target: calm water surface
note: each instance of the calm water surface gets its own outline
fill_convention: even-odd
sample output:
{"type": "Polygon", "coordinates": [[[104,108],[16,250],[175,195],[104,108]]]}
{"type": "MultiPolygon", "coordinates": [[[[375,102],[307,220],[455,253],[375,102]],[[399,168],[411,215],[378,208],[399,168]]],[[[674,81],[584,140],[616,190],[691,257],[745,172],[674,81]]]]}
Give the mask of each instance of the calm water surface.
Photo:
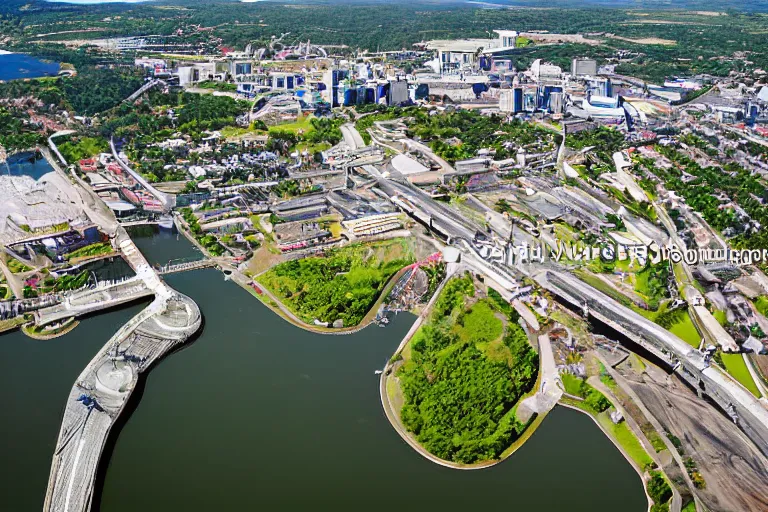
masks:
{"type": "Polygon", "coordinates": [[[31,78],[36,78],[48,76],[55,76],[59,71],[60,67],[58,63],[47,62],[28,55],[11,53],[13,54],[0,54],[0,79],[5,81],[18,79],[31,78]]]}
{"type": "MultiPolygon", "coordinates": [[[[647,508],[640,479],[614,446],[584,414],[557,407],[528,442],[507,461],[489,470],[456,472],[428,462],[409,448],[387,422],[379,402],[377,369],[382,367],[412,323],[412,315],[400,315],[387,328],[371,327],[351,336],[326,336],[309,333],[288,324],[214,269],[167,276],[169,284],[196,300],[205,316],[205,326],[197,340],[165,359],[147,375],[143,392],[134,395],[136,406],[108,450],[101,490],[94,505],[101,512],[300,510],[472,510],[482,507],[528,511],[611,511],[618,503],[623,512],[642,512],[647,508]]],[[[6,447],[0,460],[0,510],[35,511],[41,508],[64,401],[75,378],[98,349],[141,305],[89,318],[67,336],[48,342],[32,341],[17,333],[0,336],[0,380],[4,404],[0,431],[6,447]]],[[[154,263],[193,254],[190,244],[173,236],[136,240],[154,263]]]]}

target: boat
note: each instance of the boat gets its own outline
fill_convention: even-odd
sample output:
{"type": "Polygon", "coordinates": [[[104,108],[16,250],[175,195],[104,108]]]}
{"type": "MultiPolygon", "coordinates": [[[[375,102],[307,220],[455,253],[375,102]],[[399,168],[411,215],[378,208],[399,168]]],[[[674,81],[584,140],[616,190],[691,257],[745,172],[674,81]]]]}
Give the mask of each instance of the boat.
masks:
{"type": "Polygon", "coordinates": [[[375,373],[375,375],[381,375],[383,372],[383,370],[377,370],[373,373],[375,373]]]}

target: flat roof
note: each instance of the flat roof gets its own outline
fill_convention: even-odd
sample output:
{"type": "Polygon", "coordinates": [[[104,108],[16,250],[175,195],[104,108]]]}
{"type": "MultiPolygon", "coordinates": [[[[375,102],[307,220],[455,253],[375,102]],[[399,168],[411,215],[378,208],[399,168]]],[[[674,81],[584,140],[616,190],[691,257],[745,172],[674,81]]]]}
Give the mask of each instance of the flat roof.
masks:
{"type": "Polygon", "coordinates": [[[105,201],[105,203],[111,210],[116,211],[130,211],[135,209],[135,207],[129,203],[125,201],[120,200],[118,201],[105,201]]]}
{"type": "Polygon", "coordinates": [[[392,159],[391,164],[395,171],[396,171],[403,175],[407,175],[424,173],[429,171],[429,169],[409,156],[403,154],[399,154],[392,159]]]}
{"type": "Polygon", "coordinates": [[[475,53],[479,48],[490,49],[496,42],[496,40],[488,39],[461,39],[459,40],[435,40],[427,42],[427,48],[442,51],[447,51],[461,53],[475,53]]]}

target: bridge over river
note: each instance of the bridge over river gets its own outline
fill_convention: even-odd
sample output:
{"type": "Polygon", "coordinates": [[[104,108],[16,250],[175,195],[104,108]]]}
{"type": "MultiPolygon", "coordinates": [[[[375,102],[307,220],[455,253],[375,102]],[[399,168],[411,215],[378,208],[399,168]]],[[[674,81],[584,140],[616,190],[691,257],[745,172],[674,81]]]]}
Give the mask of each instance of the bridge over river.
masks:
{"type": "Polygon", "coordinates": [[[64,315],[81,314],[105,307],[103,301],[108,301],[106,307],[147,295],[155,295],[152,303],[118,330],[83,370],[68,395],[62,423],[54,454],[43,512],[84,512],[91,509],[95,481],[101,455],[111,428],[125,407],[137,383],[141,373],[148,370],[159,358],[194,335],[201,326],[202,318],[198,307],[191,299],[167,286],[142,256],[122,227],[116,229],[117,244],[126,259],[136,273],[136,277],[101,289],[87,290],[59,305],[38,312],[40,321],[47,322],[64,315]]]}

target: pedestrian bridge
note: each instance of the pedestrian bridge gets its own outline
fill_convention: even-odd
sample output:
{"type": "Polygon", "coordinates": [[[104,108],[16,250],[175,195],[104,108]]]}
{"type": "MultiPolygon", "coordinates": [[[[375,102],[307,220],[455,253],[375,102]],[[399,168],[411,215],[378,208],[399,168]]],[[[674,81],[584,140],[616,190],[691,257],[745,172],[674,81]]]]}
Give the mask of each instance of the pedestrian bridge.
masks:
{"type": "Polygon", "coordinates": [[[110,308],[150,296],[154,293],[147,285],[139,276],[116,282],[102,282],[94,287],[79,291],[66,296],[58,303],[52,306],[36,310],[34,316],[36,325],[42,326],[74,317],[78,317],[101,310],[110,308]]]}
{"type": "Polygon", "coordinates": [[[167,295],[160,295],[145,309],[123,326],[107,343],[91,361],[78,378],[69,394],[53,459],[51,472],[43,512],[85,512],[91,509],[97,471],[102,451],[110,431],[136,386],[139,376],[163,355],[192,336],[201,326],[201,314],[195,302],[174,290],[167,295]]]}
{"type": "Polygon", "coordinates": [[[136,273],[135,277],[120,282],[103,284],[71,295],[61,304],[36,312],[37,320],[45,324],[59,318],[75,316],[152,295],[155,299],[143,310],[121,327],[88,364],[75,382],[67,398],[61,427],[54,452],[43,512],[86,512],[91,510],[97,473],[103,449],[113,426],[124,409],[142,373],[149,370],[157,360],[194,335],[202,326],[202,315],[194,301],[171,288],[159,278],[122,227],[117,227],[116,243],[128,263],[136,273]]]}
{"type": "Polygon", "coordinates": [[[215,261],[208,259],[202,259],[200,260],[190,261],[175,263],[171,262],[157,269],[157,273],[160,275],[165,275],[182,272],[214,267],[217,265],[215,261]]]}

